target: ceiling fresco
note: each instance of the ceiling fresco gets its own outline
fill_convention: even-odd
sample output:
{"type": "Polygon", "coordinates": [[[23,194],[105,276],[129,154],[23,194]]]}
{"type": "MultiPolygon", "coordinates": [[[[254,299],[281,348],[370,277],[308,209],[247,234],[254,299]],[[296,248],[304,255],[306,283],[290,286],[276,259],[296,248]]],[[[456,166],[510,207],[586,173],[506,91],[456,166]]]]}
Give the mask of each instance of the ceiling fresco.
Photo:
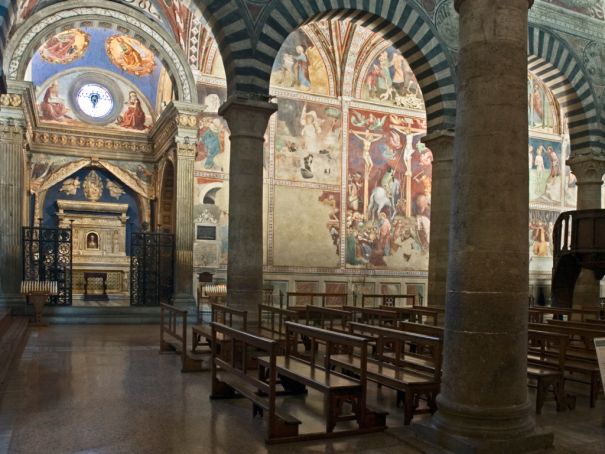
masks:
{"type": "MultiPolygon", "coordinates": [[[[144,123],[150,124],[152,116],[161,108],[162,102],[169,101],[172,94],[169,78],[159,59],[143,44],[131,36],[120,34],[114,30],[91,27],[69,29],[57,34],[42,44],[31,60],[27,73],[37,90],[38,96],[54,98],[48,90],[54,91],[60,95],[67,107],[70,87],[65,84],[74,83],[80,75],[101,74],[111,80],[115,87],[105,87],[110,90],[115,89],[116,100],[128,103],[131,97],[129,93],[134,91],[149,119],[144,123]],[[69,80],[57,75],[67,76],[69,80]]],[[[65,115],[47,115],[41,117],[55,121],[66,120],[65,115]]]]}

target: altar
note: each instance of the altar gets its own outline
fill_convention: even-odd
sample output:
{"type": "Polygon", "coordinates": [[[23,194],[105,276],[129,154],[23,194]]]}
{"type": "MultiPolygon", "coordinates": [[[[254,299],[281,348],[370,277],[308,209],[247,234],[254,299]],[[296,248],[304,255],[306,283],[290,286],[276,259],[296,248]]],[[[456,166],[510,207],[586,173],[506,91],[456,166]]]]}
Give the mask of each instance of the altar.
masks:
{"type": "Polygon", "coordinates": [[[106,305],[117,306],[129,306],[129,281],[130,259],[126,253],[126,232],[128,204],[83,201],[57,200],[59,228],[72,228],[72,286],[74,306],[106,305]],[[93,275],[104,276],[104,279],[89,279],[93,275]]]}

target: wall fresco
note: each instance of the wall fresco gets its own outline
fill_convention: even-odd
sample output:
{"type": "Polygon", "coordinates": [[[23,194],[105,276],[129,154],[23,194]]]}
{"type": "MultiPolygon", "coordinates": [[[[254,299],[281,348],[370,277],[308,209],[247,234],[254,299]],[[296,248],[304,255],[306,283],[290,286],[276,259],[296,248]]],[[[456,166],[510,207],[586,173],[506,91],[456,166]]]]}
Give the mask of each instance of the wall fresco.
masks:
{"type": "Polygon", "coordinates": [[[333,184],[340,184],[340,161],[342,141],[341,108],[334,106],[281,98],[278,101],[278,107],[275,142],[275,162],[276,178],[292,181],[300,181],[333,184]]]}
{"type": "Polygon", "coordinates": [[[274,63],[271,81],[272,85],[284,88],[290,88],[301,91],[327,95],[329,91],[329,78],[326,66],[318,49],[311,40],[303,28],[291,33],[282,45],[274,63]]]}
{"type": "Polygon", "coordinates": [[[545,85],[536,78],[533,74],[529,73],[528,76],[528,118],[530,131],[539,131],[554,134],[558,133],[560,129],[555,115],[559,110],[557,107],[551,92],[547,89],[545,85]]]}
{"type": "Polygon", "coordinates": [[[406,269],[426,269],[430,236],[430,207],[432,172],[432,154],[420,140],[425,134],[423,119],[356,109],[350,115],[347,202],[346,263],[350,266],[369,266],[381,268],[406,269]]]}
{"type": "Polygon", "coordinates": [[[361,82],[361,91],[358,90],[358,96],[365,100],[382,103],[419,111],[424,111],[424,103],[421,90],[411,68],[400,52],[391,46],[379,53],[369,66],[361,82]]]}
{"type": "Polygon", "coordinates": [[[535,138],[530,138],[528,149],[528,161],[530,176],[530,185],[529,198],[530,202],[551,203],[555,203],[560,204],[562,200],[562,183],[563,179],[561,173],[562,166],[561,153],[561,143],[552,141],[535,138]]]}

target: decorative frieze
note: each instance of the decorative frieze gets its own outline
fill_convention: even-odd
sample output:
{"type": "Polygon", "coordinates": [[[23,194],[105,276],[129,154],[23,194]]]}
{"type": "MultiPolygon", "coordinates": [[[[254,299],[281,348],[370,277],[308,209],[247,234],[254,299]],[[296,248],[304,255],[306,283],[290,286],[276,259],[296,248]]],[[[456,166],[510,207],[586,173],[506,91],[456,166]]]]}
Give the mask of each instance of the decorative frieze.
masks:
{"type": "Polygon", "coordinates": [[[33,142],[38,144],[47,145],[67,146],[77,148],[91,148],[97,150],[102,150],[122,152],[129,152],[149,154],[154,150],[152,144],[146,141],[137,141],[118,139],[112,139],[99,137],[95,135],[88,135],[57,131],[35,131],[33,134],[33,142]]]}

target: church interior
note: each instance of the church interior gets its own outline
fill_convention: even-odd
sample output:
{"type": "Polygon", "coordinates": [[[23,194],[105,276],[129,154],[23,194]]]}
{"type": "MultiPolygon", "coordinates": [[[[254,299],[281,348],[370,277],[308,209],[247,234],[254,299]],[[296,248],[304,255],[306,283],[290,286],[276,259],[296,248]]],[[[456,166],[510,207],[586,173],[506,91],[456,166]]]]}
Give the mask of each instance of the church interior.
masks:
{"type": "Polygon", "coordinates": [[[605,453],[605,188],[605,0],[0,0],[0,453],[180,453],[286,452],[437,453],[605,453]]]}

